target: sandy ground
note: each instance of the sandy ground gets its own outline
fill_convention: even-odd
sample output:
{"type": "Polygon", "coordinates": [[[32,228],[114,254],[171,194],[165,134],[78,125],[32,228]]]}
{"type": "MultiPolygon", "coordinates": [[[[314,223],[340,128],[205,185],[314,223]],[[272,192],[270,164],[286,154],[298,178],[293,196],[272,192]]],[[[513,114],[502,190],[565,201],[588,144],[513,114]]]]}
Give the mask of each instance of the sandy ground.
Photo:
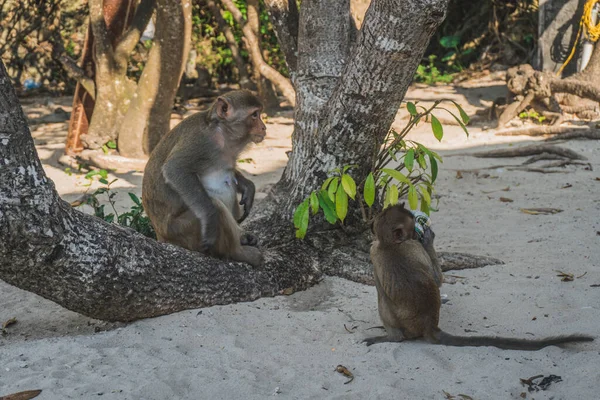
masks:
{"type": "MultiPolygon", "coordinates": [[[[363,346],[361,339],[382,333],[370,327],[379,325],[375,288],[328,276],[321,284],[305,292],[247,303],[193,310],[124,325],[107,324],[72,313],[45,299],[0,282],[0,322],[15,316],[19,322],[7,328],[7,334],[0,337],[0,396],[23,390],[43,389],[39,399],[101,398],[112,399],[263,399],[273,397],[288,399],[598,399],[600,387],[600,342],[548,348],[536,352],[499,350],[495,348],[452,348],[417,342],[363,346]],[[557,375],[563,378],[543,391],[529,393],[519,380],[538,375],[557,375]],[[334,369],[341,363],[355,375],[351,383],[334,369]]],[[[501,335],[530,338],[576,332],[598,335],[600,320],[600,142],[572,141],[561,144],[586,156],[593,170],[582,166],[568,166],[563,173],[543,174],[497,168],[476,174],[463,172],[460,180],[456,171],[502,164],[518,164],[525,159],[481,159],[450,155],[493,146],[521,145],[530,142],[530,137],[499,137],[474,126],[468,139],[457,126],[447,126],[443,142],[437,143],[426,123],[410,136],[445,155],[437,186],[440,211],[433,215],[438,250],[459,251],[502,258],[506,265],[446,273],[449,281],[442,289],[451,301],[442,307],[440,326],[451,333],[501,335]],[[555,207],[564,211],[553,215],[527,215],[519,209],[531,207],[555,207]],[[575,274],[575,280],[563,283],[555,270],[575,274]],[[499,197],[511,198],[513,202],[500,202],[499,197]]],[[[263,190],[279,178],[290,145],[291,119],[271,118],[268,125],[268,139],[243,156],[252,160],[241,165],[263,190]]],[[[32,128],[40,157],[60,194],[70,202],[89,189],[82,174],[67,174],[57,160],[62,153],[66,124],[49,124],[32,128]]],[[[504,90],[500,83],[481,81],[478,87],[412,87],[406,99],[426,101],[447,96],[458,100],[471,114],[487,105],[504,90]]],[[[140,193],[141,173],[116,174],[120,208],[127,204],[127,192],[140,193]]],[[[69,99],[53,99],[68,111],[69,99]]],[[[25,110],[33,117],[39,107],[28,105],[25,110]]],[[[400,111],[395,126],[401,126],[406,111],[400,111]]]]}

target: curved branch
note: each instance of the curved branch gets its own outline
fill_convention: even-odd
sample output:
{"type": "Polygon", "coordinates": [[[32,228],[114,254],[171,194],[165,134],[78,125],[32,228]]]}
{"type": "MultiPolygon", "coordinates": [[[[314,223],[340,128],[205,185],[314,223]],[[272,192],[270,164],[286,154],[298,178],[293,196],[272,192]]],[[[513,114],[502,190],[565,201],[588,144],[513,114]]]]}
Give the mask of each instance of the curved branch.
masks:
{"type": "Polygon", "coordinates": [[[140,39],[153,14],[156,4],[156,0],[142,0],[140,4],[137,6],[136,11],[130,26],[120,39],[115,47],[115,56],[118,58],[125,58],[124,63],[140,39]]]}
{"type": "Polygon", "coordinates": [[[247,42],[247,47],[254,67],[259,70],[262,76],[271,81],[277,87],[292,106],[296,105],[296,94],[294,88],[289,80],[282,75],[275,69],[266,63],[262,55],[258,39],[253,31],[251,26],[245,22],[242,14],[235,5],[232,0],[221,0],[224,6],[229,10],[236,21],[241,27],[247,42]]]}

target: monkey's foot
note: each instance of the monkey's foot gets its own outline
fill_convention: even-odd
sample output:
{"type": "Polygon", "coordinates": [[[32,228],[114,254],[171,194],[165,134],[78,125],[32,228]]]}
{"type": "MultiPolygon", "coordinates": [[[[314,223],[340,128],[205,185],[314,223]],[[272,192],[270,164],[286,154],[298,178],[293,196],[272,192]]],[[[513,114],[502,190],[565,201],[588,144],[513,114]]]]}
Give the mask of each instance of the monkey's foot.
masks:
{"type": "Polygon", "coordinates": [[[253,234],[248,232],[244,232],[240,237],[240,244],[243,246],[247,246],[245,245],[252,246],[257,246],[258,244],[258,237],[253,234]]]}

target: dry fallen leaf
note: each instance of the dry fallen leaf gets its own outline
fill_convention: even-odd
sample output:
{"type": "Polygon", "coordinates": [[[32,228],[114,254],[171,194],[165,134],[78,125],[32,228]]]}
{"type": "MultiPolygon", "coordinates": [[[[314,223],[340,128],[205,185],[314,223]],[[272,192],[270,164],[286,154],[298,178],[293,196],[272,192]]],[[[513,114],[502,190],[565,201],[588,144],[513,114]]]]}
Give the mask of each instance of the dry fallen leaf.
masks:
{"type": "Polygon", "coordinates": [[[3,323],[2,328],[3,330],[10,326],[11,325],[13,325],[17,323],[17,319],[14,317],[9,319],[3,323]]]}
{"type": "Polygon", "coordinates": [[[463,176],[461,172],[462,171],[457,171],[456,174],[456,179],[462,179],[463,177],[463,176]]]}
{"type": "Polygon", "coordinates": [[[505,197],[501,197],[498,199],[502,202],[512,202],[515,200],[505,197]]]}
{"type": "Polygon", "coordinates": [[[343,383],[346,384],[347,384],[353,381],[354,377],[352,373],[344,366],[342,365],[338,365],[335,370],[340,373],[349,378],[350,379],[343,383]]]}
{"type": "Polygon", "coordinates": [[[24,391],[0,397],[0,400],[28,400],[36,397],[43,391],[41,390],[27,390],[29,391],[24,391]]]}
{"type": "Polygon", "coordinates": [[[556,276],[561,277],[561,281],[566,282],[573,281],[575,277],[574,276],[573,274],[567,273],[557,270],[556,271],[556,272],[560,273],[556,276]]]}
{"type": "Polygon", "coordinates": [[[552,208],[521,208],[520,211],[527,214],[536,215],[540,215],[555,214],[563,211],[562,209],[552,208]]]}

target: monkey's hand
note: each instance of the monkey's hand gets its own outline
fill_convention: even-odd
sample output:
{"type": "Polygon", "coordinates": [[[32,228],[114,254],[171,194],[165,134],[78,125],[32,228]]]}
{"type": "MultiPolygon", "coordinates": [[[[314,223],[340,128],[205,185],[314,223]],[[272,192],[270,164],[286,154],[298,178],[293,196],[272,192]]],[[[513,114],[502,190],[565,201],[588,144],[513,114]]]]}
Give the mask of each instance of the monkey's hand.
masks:
{"type": "Polygon", "coordinates": [[[255,194],[255,186],[252,181],[248,180],[240,173],[236,170],[237,190],[242,194],[241,200],[239,204],[243,206],[244,210],[243,215],[239,218],[237,222],[240,223],[245,220],[249,213],[253,205],[255,194]]]}

